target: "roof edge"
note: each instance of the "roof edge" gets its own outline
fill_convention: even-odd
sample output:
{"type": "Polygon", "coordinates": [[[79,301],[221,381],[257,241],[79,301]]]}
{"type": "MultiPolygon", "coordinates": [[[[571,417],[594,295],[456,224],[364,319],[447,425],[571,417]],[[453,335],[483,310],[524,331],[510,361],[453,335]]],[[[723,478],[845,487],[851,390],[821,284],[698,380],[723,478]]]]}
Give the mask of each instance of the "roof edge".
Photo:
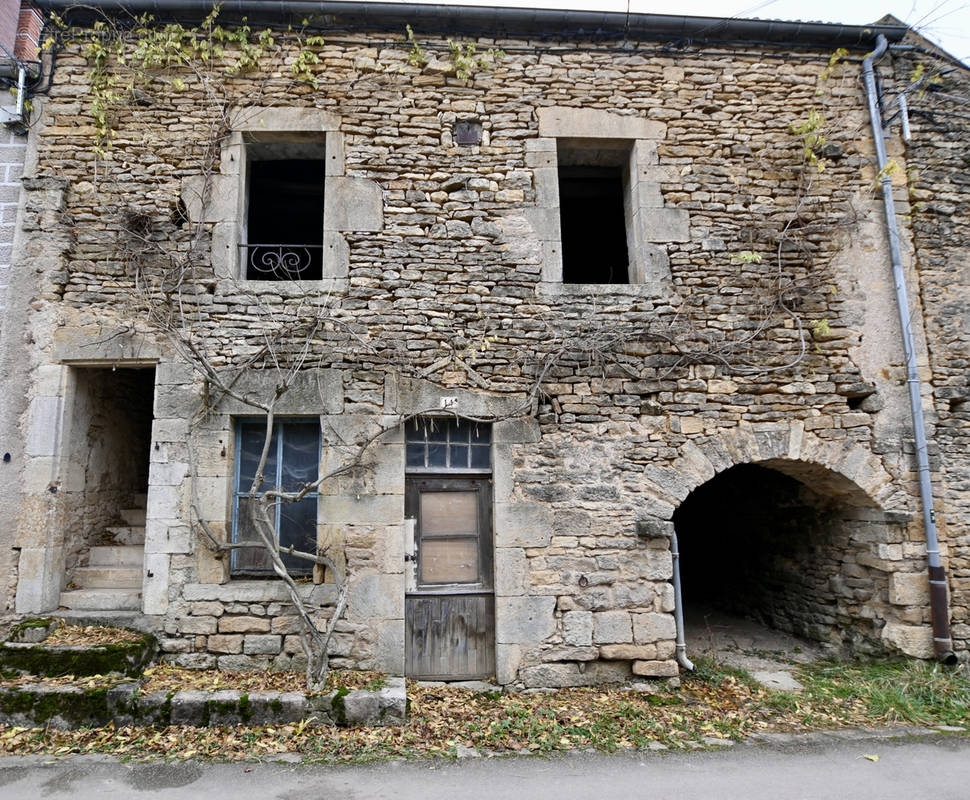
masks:
{"type": "MultiPolygon", "coordinates": [[[[221,0],[221,15],[229,19],[247,16],[249,21],[267,24],[303,19],[332,28],[398,32],[410,24],[418,33],[474,34],[500,38],[526,35],[537,38],[591,38],[611,40],[635,39],[660,41],[684,45],[694,42],[759,42],[801,46],[826,46],[865,49],[872,48],[879,33],[892,43],[902,40],[908,28],[890,24],[854,25],[828,23],[611,12],[405,3],[368,3],[345,0],[314,1],[306,0],[221,0]]],[[[32,0],[32,6],[69,15],[71,21],[81,24],[102,14],[152,14],[159,20],[203,18],[216,4],[210,0],[32,0]]]]}

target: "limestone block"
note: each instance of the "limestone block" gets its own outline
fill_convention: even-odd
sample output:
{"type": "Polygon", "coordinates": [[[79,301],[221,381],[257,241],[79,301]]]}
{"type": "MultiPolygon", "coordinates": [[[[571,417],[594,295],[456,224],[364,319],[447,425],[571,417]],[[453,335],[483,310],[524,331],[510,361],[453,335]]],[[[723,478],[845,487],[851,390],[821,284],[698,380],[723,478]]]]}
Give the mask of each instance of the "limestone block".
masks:
{"type": "Polygon", "coordinates": [[[578,665],[574,663],[547,663],[539,666],[527,667],[520,670],[519,677],[527,688],[561,688],[586,685],[587,681],[585,675],[579,671],[578,665]]]}
{"type": "Polygon", "coordinates": [[[324,217],[324,229],[332,231],[380,231],[383,227],[383,193],[380,184],[365,178],[349,177],[332,177],[327,180],[326,187],[324,217]]]}
{"type": "Polygon", "coordinates": [[[599,656],[599,652],[598,648],[590,646],[584,647],[557,647],[541,652],[541,661],[546,662],[569,661],[591,661],[596,660],[599,656]]]}
{"type": "Polygon", "coordinates": [[[16,603],[16,613],[21,614],[51,611],[57,608],[60,594],[64,555],[62,547],[42,547],[40,548],[22,548],[19,555],[16,603]]]}
{"type": "Polygon", "coordinates": [[[891,604],[903,606],[927,606],[929,602],[929,587],[928,576],[927,572],[911,573],[897,573],[890,573],[889,580],[889,599],[891,604]]]}
{"type": "Polygon", "coordinates": [[[265,633],[269,632],[271,623],[269,619],[265,617],[243,616],[222,616],[218,622],[218,629],[219,633],[265,633]]]}
{"type": "Polygon", "coordinates": [[[631,616],[627,611],[603,611],[593,613],[593,642],[597,644],[612,643],[631,643],[633,639],[631,616]]]}
{"type": "MultiPolygon", "coordinates": [[[[561,229],[560,212],[558,207],[539,207],[522,209],[522,214],[532,229],[533,236],[540,241],[553,241],[557,243],[561,241],[561,229]]],[[[561,276],[561,265],[560,267],[560,278],[561,276]]]]}
{"type": "Polygon", "coordinates": [[[188,463],[172,462],[162,463],[154,462],[150,464],[149,485],[153,487],[157,485],[163,485],[176,486],[180,485],[185,478],[188,472],[188,463]]]}
{"type": "Polygon", "coordinates": [[[509,443],[537,443],[541,441],[541,434],[539,424],[536,419],[515,419],[505,420],[494,423],[492,432],[494,444],[509,443]]]}
{"type": "Polygon", "coordinates": [[[193,534],[189,527],[172,520],[162,520],[146,519],[145,548],[145,553],[190,553],[193,549],[193,534]]]}
{"type": "Polygon", "coordinates": [[[28,417],[29,421],[27,439],[25,445],[25,455],[30,456],[55,456],[60,428],[60,409],[61,399],[56,396],[39,396],[31,399],[28,408],[28,417]]]}
{"type": "Polygon", "coordinates": [[[555,106],[537,109],[540,137],[571,138],[648,139],[663,139],[666,134],[666,124],[654,120],[650,120],[637,116],[616,114],[608,111],[597,109],[555,106]]]}
{"type": "Polygon", "coordinates": [[[354,575],[350,579],[350,587],[348,592],[347,609],[348,618],[357,619],[390,619],[399,620],[404,618],[404,584],[403,573],[395,574],[373,574],[354,575]]]}
{"type": "Polygon", "coordinates": [[[495,579],[495,596],[521,596],[527,593],[529,584],[528,563],[524,550],[520,548],[496,548],[494,569],[495,579]]]}
{"type": "Polygon", "coordinates": [[[644,241],[657,243],[670,242],[686,242],[690,240],[689,214],[686,210],[672,207],[667,207],[647,210],[640,212],[640,225],[639,229],[644,241]]]}
{"type": "Polygon", "coordinates": [[[600,648],[599,653],[601,658],[605,660],[640,660],[647,661],[657,659],[657,649],[656,645],[635,645],[617,644],[615,645],[605,645],[600,648]]]}
{"type": "Polygon", "coordinates": [[[674,523],[669,520],[665,520],[654,518],[645,518],[636,521],[636,531],[638,536],[645,539],[667,539],[675,532],[674,523]]]}
{"type": "Polygon", "coordinates": [[[536,644],[542,642],[556,631],[556,619],[554,615],[556,598],[549,596],[539,597],[512,597],[496,598],[496,641],[500,643],[523,644],[536,644]]]}
{"type": "Polygon", "coordinates": [[[679,675],[679,667],[676,660],[648,660],[646,661],[634,661],[632,665],[632,673],[639,676],[654,677],[673,677],[679,675]]]}
{"type": "Polygon", "coordinates": [[[510,644],[496,643],[496,680],[501,686],[510,683],[516,680],[522,657],[523,646],[510,644]]]}
{"type": "Polygon", "coordinates": [[[404,515],[404,495],[363,495],[359,497],[355,495],[324,496],[318,498],[318,519],[330,525],[399,525],[403,523],[404,515]]]}
{"type": "Polygon", "coordinates": [[[331,230],[323,230],[323,246],[324,250],[323,261],[323,278],[347,278],[349,269],[349,246],[345,238],[339,231],[331,230]]]}
{"type": "Polygon", "coordinates": [[[676,627],[673,615],[668,613],[644,613],[633,615],[634,640],[639,644],[651,644],[659,641],[672,640],[676,637],[676,627]]]}
{"type": "Polygon", "coordinates": [[[593,614],[588,611],[577,610],[563,613],[563,639],[566,644],[573,646],[588,646],[592,644],[593,628],[593,614]]]}
{"type": "MultiPolygon", "coordinates": [[[[281,415],[322,414],[340,414],[343,409],[343,383],[339,372],[329,369],[303,369],[290,379],[289,387],[276,403],[276,414],[281,415]]],[[[266,397],[272,395],[281,376],[275,370],[252,370],[243,373],[234,386],[238,393],[266,397]]],[[[222,412],[233,415],[252,415],[254,411],[252,407],[231,398],[226,398],[219,407],[222,412]]]]}
{"type": "Polygon", "coordinates": [[[252,106],[239,108],[233,112],[229,128],[234,131],[261,133],[291,132],[297,133],[338,131],[340,127],[340,115],[317,108],[273,105],[274,106],[252,106]]]}
{"type": "Polygon", "coordinates": [[[238,634],[230,635],[212,635],[207,638],[207,651],[214,653],[237,654],[242,652],[243,636],[238,634]]]}
{"type": "Polygon", "coordinates": [[[390,675],[400,675],[404,673],[405,655],[405,634],[404,619],[388,620],[380,623],[376,626],[377,636],[377,643],[375,653],[375,669],[390,675]]]}
{"type": "Polygon", "coordinates": [[[217,622],[215,616],[191,616],[179,619],[176,626],[178,633],[183,634],[208,635],[217,633],[217,622]]]}
{"type": "Polygon", "coordinates": [[[142,589],[142,611],[146,614],[164,614],[168,608],[168,592],[171,556],[164,553],[146,553],[144,559],[144,577],[142,589]]]}
{"type": "Polygon", "coordinates": [[[497,547],[544,547],[550,543],[552,536],[552,513],[547,505],[536,503],[519,502],[521,503],[495,503],[495,542],[497,547]]]}
{"type": "Polygon", "coordinates": [[[883,640],[906,655],[918,658],[930,659],[934,656],[933,635],[931,627],[902,625],[898,623],[889,622],[883,629],[882,634],[883,640]]]}
{"type": "Polygon", "coordinates": [[[273,655],[277,654],[281,651],[282,643],[282,637],[278,635],[264,634],[245,635],[243,646],[243,652],[248,655],[273,655]]]}

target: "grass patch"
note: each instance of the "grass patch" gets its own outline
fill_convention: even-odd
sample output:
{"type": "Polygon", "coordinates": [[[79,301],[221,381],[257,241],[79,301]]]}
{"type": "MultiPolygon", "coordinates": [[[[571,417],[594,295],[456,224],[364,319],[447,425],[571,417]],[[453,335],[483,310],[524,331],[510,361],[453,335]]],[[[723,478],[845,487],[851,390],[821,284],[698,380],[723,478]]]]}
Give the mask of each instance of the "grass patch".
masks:
{"type": "Polygon", "coordinates": [[[815,703],[827,706],[850,708],[869,719],[889,723],[967,725],[970,721],[970,681],[966,667],[953,668],[932,662],[915,661],[895,662],[880,661],[866,664],[845,664],[825,662],[805,666],[801,669],[799,678],[805,686],[805,695],[815,703]]]}

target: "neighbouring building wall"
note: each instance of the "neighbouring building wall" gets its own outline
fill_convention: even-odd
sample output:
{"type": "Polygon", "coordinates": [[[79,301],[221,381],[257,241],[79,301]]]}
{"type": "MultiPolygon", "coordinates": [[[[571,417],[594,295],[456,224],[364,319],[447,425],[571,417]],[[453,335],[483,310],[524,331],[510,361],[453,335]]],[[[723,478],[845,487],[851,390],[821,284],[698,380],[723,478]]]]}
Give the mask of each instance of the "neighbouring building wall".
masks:
{"type": "MultiPolygon", "coordinates": [[[[786,551],[790,569],[826,590],[820,602],[773,609],[767,584],[752,592],[764,616],[847,649],[932,654],[923,580],[925,569],[897,315],[893,303],[880,203],[873,197],[874,155],[856,57],[836,64],[830,51],[718,46],[669,54],[646,43],[621,53],[589,41],[478,41],[507,48],[507,56],[458,79],[443,40],[428,41],[428,64],[409,64],[408,46],[355,30],[354,37],[317,46],[317,87],[268,76],[271,58],[249,75],[219,79],[232,108],[217,107],[191,79],[182,92],[159,83],[151,95],[113,109],[114,146],[97,160],[82,44],[66,46],[37,133],[37,158],[29,177],[24,225],[42,284],[31,298],[32,359],[52,374],[66,365],[158,362],[145,538],[144,611],[160,620],[168,657],[187,666],[299,667],[295,620],[278,585],[230,576],[229,564],[203,548],[193,522],[200,516],[217,537],[231,537],[237,420],[254,412],[233,398],[218,400],[145,310],[176,295],[194,342],[218,367],[243,364],[273,341],[286,359],[308,347],[311,354],[276,413],[321,420],[323,469],[379,423],[449,407],[470,418],[491,420],[496,669],[500,683],[568,685],[675,673],[670,536],[678,507],[697,489],[732,466],[761,462],[841,509],[824,523],[795,526],[810,545],[786,551]],[[324,162],[323,277],[314,281],[256,281],[243,273],[247,148],[275,141],[297,151],[309,133],[324,162]],[[581,167],[617,168],[634,284],[563,284],[558,169],[564,152],[581,167]],[[135,239],[194,254],[189,269],[174,276],[135,239]],[[456,144],[458,122],[481,126],[480,144],[456,144]],[[211,148],[219,154],[209,187],[203,165],[211,148]],[[806,149],[806,136],[822,129],[826,139],[806,149]]],[[[404,663],[405,441],[397,429],[376,442],[361,466],[320,487],[317,540],[348,572],[351,592],[333,649],[337,665],[401,671],[404,663]]],[[[43,481],[35,470],[18,523],[18,545],[39,560],[52,533],[33,524],[37,514],[61,508],[47,489],[62,468],[56,442],[42,438],[29,458],[50,460],[43,481]]],[[[38,377],[27,389],[26,435],[55,428],[65,420],[63,389],[38,377]]],[[[944,514],[966,513],[957,440],[934,471],[944,514]]],[[[330,615],[336,592],[320,569],[302,589],[330,615]]],[[[241,388],[270,394],[280,375],[265,368],[247,374],[241,388]]],[[[922,330],[922,284],[912,294],[921,365],[929,365],[922,330]]],[[[904,194],[907,152],[893,139],[904,194]]],[[[965,603],[961,582],[953,583],[955,608],[965,603]]]]}
{"type": "MultiPolygon", "coordinates": [[[[30,267],[17,256],[17,225],[21,202],[21,184],[29,136],[19,128],[3,126],[0,130],[0,373],[3,377],[4,389],[0,396],[0,513],[6,519],[17,519],[20,508],[24,460],[23,440],[20,425],[26,402],[25,393],[14,388],[27,386],[30,361],[28,334],[25,327],[27,304],[30,300],[33,277],[26,274],[30,267]]],[[[8,53],[26,62],[37,60],[41,20],[39,13],[15,0],[4,0],[0,5],[0,42],[8,53]]],[[[11,610],[16,584],[17,555],[9,546],[0,549],[0,609],[11,610]]],[[[16,98],[4,89],[5,99],[0,105],[13,106],[16,98]]],[[[16,84],[16,69],[11,67],[12,83],[16,84]]],[[[5,55],[0,55],[0,61],[11,63],[5,55]]]]}
{"type": "Polygon", "coordinates": [[[909,173],[909,201],[920,288],[926,311],[926,325],[933,380],[934,460],[947,478],[938,488],[938,519],[945,528],[948,543],[954,638],[963,649],[970,640],[970,493],[970,471],[966,454],[970,451],[970,251],[966,245],[970,234],[970,183],[967,178],[967,148],[970,141],[970,121],[966,117],[966,103],[970,98],[970,70],[925,48],[926,42],[916,39],[917,51],[895,56],[894,92],[907,92],[912,138],[905,148],[909,173]]]}

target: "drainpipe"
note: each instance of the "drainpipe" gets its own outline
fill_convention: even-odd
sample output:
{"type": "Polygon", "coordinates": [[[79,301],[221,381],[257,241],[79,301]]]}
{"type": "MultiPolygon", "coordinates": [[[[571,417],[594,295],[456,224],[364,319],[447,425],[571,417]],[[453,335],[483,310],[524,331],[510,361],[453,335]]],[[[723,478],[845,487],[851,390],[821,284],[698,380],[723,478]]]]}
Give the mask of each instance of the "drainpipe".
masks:
{"type": "Polygon", "coordinates": [[[901,327],[918,468],[919,486],[927,550],[934,648],[937,658],[945,664],[955,664],[957,660],[953,650],[949,624],[946,575],[941,563],[936,526],[924,419],[912,328],[900,247],[891,179],[886,170],[887,158],[873,64],[875,60],[884,54],[888,46],[885,36],[881,34],[877,38],[877,47],[863,60],[862,69],[877,157],[897,304],[901,327]]]}
{"type": "Polygon", "coordinates": [[[679,665],[689,671],[694,671],[694,665],[687,656],[686,649],[680,569],[680,558],[677,534],[675,530],[670,533],[670,543],[672,555],[674,598],[675,606],[674,610],[676,631],[676,659],[679,665]]]}

